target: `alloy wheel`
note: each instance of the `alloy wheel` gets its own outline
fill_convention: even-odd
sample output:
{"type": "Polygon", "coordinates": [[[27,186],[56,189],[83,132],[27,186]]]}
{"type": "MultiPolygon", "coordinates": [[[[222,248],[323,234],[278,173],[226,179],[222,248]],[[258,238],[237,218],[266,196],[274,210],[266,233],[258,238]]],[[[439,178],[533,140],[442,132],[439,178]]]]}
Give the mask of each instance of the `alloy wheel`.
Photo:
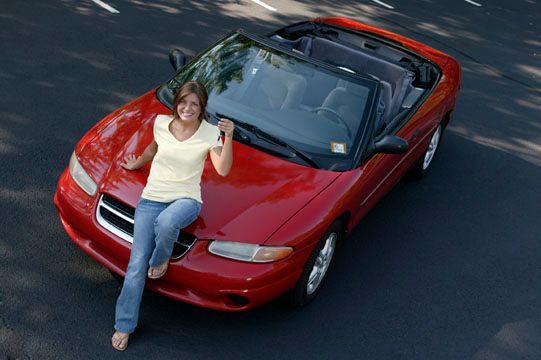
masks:
{"type": "Polygon", "coordinates": [[[438,146],[441,134],[441,124],[436,130],[433,135],[431,139],[430,143],[424,157],[423,164],[423,171],[427,169],[431,162],[438,146]]]}
{"type": "Polygon", "coordinates": [[[330,264],[332,259],[338,237],[337,232],[331,232],[325,241],[325,244],[318,254],[311,272],[308,279],[306,290],[307,294],[310,295],[316,291],[325,275],[330,264]]]}

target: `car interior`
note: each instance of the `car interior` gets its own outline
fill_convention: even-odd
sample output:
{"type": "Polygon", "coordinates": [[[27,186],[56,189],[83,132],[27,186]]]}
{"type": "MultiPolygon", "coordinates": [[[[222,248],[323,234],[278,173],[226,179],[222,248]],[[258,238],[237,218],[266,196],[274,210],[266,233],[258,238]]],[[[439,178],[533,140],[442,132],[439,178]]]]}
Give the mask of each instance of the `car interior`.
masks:
{"type": "Polygon", "coordinates": [[[248,113],[258,113],[259,119],[266,118],[264,126],[268,131],[272,127],[284,137],[288,134],[302,138],[305,145],[312,143],[326,148],[327,140],[323,140],[328,136],[352,146],[370,95],[370,88],[363,84],[358,84],[345,77],[336,76],[334,72],[316,70],[311,66],[304,66],[302,62],[290,61],[289,57],[280,52],[269,51],[261,48],[256,56],[244,67],[242,84],[237,85],[231,84],[221,94],[221,105],[225,106],[224,98],[231,100],[240,108],[251,108],[244,115],[245,119],[248,113]],[[315,122],[314,114],[323,121],[315,122]]]}
{"type": "MultiPolygon", "coordinates": [[[[358,32],[347,31],[343,29],[312,22],[303,22],[277,31],[268,37],[289,50],[335,66],[345,72],[367,75],[378,80],[380,85],[380,106],[383,112],[377,119],[375,130],[376,135],[392,127],[410,111],[437,81],[439,73],[435,66],[397,46],[392,45],[358,32]]],[[[332,109],[349,121],[354,121],[359,118],[352,111],[354,107],[351,101],[358,101],[359,93],[354,84],[349,83],[347,87],[341,79],[324,90],[325,95],[319,106],[332,109]]],[[[310,104],[316,108],[319,104],[310,104]]],[[[303,83],[300,79],[296,83],[303,83]]]]}

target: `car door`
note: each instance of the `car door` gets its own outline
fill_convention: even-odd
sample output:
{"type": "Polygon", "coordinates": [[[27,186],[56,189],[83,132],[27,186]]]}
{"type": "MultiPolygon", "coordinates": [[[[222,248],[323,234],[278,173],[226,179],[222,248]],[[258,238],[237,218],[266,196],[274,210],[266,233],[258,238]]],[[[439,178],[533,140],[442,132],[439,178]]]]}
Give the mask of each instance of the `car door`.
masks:
{"type": "Polygon", "coordinates": [[[396,184],[419,157],[423,155],[431,135],[441,118],[442,108],[440,102],[435,101],[425,104],[398,129],[385,129],[382,134],[372,135],[374,143],[387,135],[395,135],[407,141],[409,146],[407,152],[400,154],[391,154],[375,153],[360,166],[357,180],[353,188],[353,197],[357,203],[357,210],[353,215],[353,220],[355,224],[396,184]]]}

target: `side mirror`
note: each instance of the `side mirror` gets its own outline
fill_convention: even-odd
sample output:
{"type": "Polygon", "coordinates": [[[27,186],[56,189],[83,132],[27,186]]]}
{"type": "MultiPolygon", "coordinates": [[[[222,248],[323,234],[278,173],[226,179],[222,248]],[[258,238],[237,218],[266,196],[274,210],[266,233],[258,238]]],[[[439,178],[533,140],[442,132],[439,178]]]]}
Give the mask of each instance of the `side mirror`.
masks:
{"type": "Polygon", "coordinates": [[[172,49],[169,53],[169,59],[176,73],[177,72],[183,68],[186,63],[186,57],[185,55],[181,50],[177,49],[172,49]]]}
{"type": "Polygon", "coordinates": [[[392,135],[387,135],[375,143],[374,150],[376,153],[395,154],[399,154],[404,153],[408,150],[409,146],[407,141],[399,137],[392,135]]]}

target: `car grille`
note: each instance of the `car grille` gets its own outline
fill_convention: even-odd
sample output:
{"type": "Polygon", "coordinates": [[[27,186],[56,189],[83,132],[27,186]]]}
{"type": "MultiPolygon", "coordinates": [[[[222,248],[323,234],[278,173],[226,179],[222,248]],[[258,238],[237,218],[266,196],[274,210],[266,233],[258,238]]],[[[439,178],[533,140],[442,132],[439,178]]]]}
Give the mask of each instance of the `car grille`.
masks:
{"type": "MultiPolygon", "coordinates": [[[[102,194],[99,200],[96,213],[96,217],[99,224],[114,234],[131,243],[133,242],[134,220],[135,209],[128,205],[106,194],[102,194]]],[[[187,253],[195,243],[197,239],[194,235],[185,232],[181,230],[178,238],[174,245],[173,251],[171,259],[179,259],[187,253]]]]}

